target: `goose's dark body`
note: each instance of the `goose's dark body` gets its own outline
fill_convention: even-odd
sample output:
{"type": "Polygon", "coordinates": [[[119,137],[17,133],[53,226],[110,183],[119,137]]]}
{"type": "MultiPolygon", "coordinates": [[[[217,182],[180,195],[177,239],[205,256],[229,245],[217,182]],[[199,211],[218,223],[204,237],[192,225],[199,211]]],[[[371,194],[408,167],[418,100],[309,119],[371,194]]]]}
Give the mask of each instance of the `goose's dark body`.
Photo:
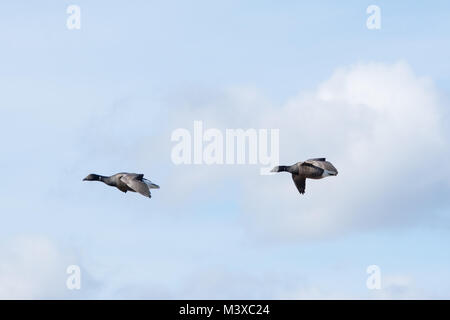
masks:
{"type": "Polygon", "coordinates": [[[336,176],[338,173],[337,169],[329,162],[324,158],[313,158],[315,159],[310,159],[303,162],[299,162],[293,165],[289,166],[278,166],[273,169],[272,168],[272,172],[287,172],[291,173],[294,182],[300,194],[304,194],[306,186],[306,178],[313,179],[321,179],[328,176],[336,176]]]}
{"type": "Polygon", "coordinates": [[[144,174],[129,173],[124,172],[109,176],[105,176],[94,174],[90,174],[82,181],[100,181],[110,186],[115,187],[121,191],[126,193],[128,191],[137,192],[147,197],[151,198],[150,189],[159,189],[159,186],[153,183],[149,180],[144,178],[144,174]]]}

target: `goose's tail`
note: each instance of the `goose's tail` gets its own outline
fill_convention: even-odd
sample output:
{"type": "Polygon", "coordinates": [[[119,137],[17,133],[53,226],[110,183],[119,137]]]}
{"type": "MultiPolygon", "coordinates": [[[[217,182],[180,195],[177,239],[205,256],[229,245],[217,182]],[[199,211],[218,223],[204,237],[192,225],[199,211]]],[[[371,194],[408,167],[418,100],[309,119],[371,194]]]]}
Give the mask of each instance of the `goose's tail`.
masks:
{"type": "Polygon", "coordinates": [[[146,180],[145,178],[141,180],[145,183],[146,183],[150,190],[151,189],[158,189],[160,188],[159,185],[156,184],[147,179],[146,180]]]}

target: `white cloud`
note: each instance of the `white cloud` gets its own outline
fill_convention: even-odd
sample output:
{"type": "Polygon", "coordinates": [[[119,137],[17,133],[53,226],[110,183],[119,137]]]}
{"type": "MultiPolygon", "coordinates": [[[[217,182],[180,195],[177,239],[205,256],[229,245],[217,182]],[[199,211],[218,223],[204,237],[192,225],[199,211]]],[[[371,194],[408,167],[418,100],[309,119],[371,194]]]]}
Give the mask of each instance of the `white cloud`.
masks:
{"type": "Polygon", "coordinates": [[[73,254],[65,252],[60,249],[51,241],[48,238],[39,236],[20,236],[5,242],[0,248],[0,299],[58,299],[65,298],[67,299],[79,297],[80,293],[84,294],[89,293],[89,277],[83,269],[82,272],[82,290],[78,291],[72,291],[67,289],[66,284],[67,277],[66,270],[69,265],[77,264],[78,260],[73,254]]]}
{"type": "Polygon", "coordinates": [[[382,289],[378,290],[374,290],[372,297],[376,299],[400,299],[430,299],[423,291],[418,289],[414,281],[411,277],[404,275],[390,275],[382,278],[382,289]]]}
{"type": "Polygon", "coordinates": [[[354,65],[336,70],[330,78],[319,85],[316,90],[302,93],[279,106],[275,106],[254,89],[232,89],[222,95],[204,98],[200,95],[184,99],[185,107],[172,116],[169,122],[174,130],[180,127],[191,128],[194,120],[203,120],[207,127],[226,128],[280,128],[280,164],[292,164],[307,158],[325,156],[339,169],[339,176],[317,181],[307,180],[306,194],[302,197],[298,193],[289,175],[280,173],[274,176],[259,176],[257,166],[211,167],[180,166],[173,169],[176,188],[186,190],[183,194],[199,192],[202,187],[210,189],[228,180],[242,188],[241,201],[245,218],[249,226],[266,237],[270,234],[279,238],[291,238],[307,240],[332,236],[352,231],[359,231],[388,226],[409,225],[423,219],[431,220],[435,217],[433,209],[435,204],[448,205],[442,195],[442,188],[448,188],[449,170],[441,164],[447,149],[447,132],[441,119],[443,110],[440,104],[438,94],[429,78],[416,76],[405,61],[393,64],[373,63],[354,65]],[[193,172],[210,178],[192,181],[193,172]],[[193,188],[184,186],[184,176],[193,188]]]}
{"type": "MultiPolygon", "coordinates": [[[[433,217],[433,210],[436,198],[434,196],[441,181],[446,181],[449,171],[441,165],[446,149],[445,133],[440,118],[440,108],[437,95],[429,80],[415,76],[409,66],[404,63],[389,65],[372,63],[356,65],[337,71],[313,93],[293,99],[278,112],[286,116],[279,122],[288,143],[284,142],[286,153],[284,159],[288,164],[308,157],[325,156],[337,166],[340,175],[320,181],[307,181],[307,192],[305,197],[298,197],[289,177],[272,177],[276,186],[270,186],[266,181],[260,193],[248,198],[248,208],[251,216],[259,218],[266,225],[278,228],[277,233],[304,238],[322,237],[348,231],[365,229],[383,226],[408,225],[418,219],[433,217]],[[288,190],[279,183],[290,184],[288,190]],[[270,201],[254,201],[257,199],[270,199],[270,201]]],[[[248,187],[255,191],[255,184],[248,187]]]]}

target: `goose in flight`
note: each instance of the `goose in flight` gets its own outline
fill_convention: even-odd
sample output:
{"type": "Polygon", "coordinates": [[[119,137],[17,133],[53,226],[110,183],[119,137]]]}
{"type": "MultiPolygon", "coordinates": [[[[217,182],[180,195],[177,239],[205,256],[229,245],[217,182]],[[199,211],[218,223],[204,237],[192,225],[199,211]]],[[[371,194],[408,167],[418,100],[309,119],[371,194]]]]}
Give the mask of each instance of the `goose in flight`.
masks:
{"type": "Polygon", "coordinates": [[[310,159],[303,162],[299,162],[293,165],[289,166],[278,166],[272,169],[271,172],[288,172],[292,174],[292,178],[300,194],[304,194],[305,190],[306,178],[315,179],[321,179],[328,176],[336,176],[338,173],[337,169],[329,162],[324,158],[313,158],[315,159],[310,159]]]}
{"type": "Polygon", "coordinates": [[[100,181],[110,186],[116,187],[116,188],[125,193],[128,191],[137,192],[151,199],[150,189],[159,189],[159,186],[153,183],[149,180],[144,178],[144,174],[128,173],[118,173],[111,176],[103,176],[95,174],[90,174],[82,181],[100,181]]]}

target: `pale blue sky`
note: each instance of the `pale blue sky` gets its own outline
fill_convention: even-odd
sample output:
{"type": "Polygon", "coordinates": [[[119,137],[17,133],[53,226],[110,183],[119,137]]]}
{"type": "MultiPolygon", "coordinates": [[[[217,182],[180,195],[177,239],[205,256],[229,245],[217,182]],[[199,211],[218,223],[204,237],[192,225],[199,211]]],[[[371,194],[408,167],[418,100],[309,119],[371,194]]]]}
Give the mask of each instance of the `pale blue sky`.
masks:
{"type": "MultiPolygon", "coordinates": [[[[450,298],[449,172],[443,159],[435,170],[443,176],[427,182],[427,191],[397,195],[387,186],[382,201],[361,193],[355,206],[366,213],[365,219],[375,222],[373,229],[362,222],[329,235],[305,239],[301,233],[285,238],[273,235],[265,219],[277,220],[278,212],[266,212],[260,225],[249,203],[247,180],[264,181],[254,166],[201,168],[194,166],[175,167],[170,161],[170,133],[179,126],[191,128],[193,119],[220,123],[223,128],[247,127],[247,113],[236,114],[236,122],[224,120],[224,107],[234,108],[248,100],[226,96],[229,88],[239,88],[257,96],[252,102],[267,101],[275,110],[304,92],[312,92],[339,68],[373,62],[389,65],[404,61],[418,78],[426,77],[432,84],[431,94],[439,97],[437,116],[443,125],[441,132],[445,140],[449,137],[448,100],[450,85],[449,2],[415,3],[408,1],[309,1],[135,1],[124,3],[105,1],[12,1],[0,3],[0,100],[2,156],[0,162],[4,177],[0,197],[0,240],[4,245],[0,254],[0,290],[6,278],[24,282],[43,278],[42,282],[14,294],[20,297],[47,298],[375,298],[380,296],[365,287],[367,265],[378,264],[387,280],[383,298],[450,298]],[[149,200],[134,194],[124,194],[105,186],[81,181],[88,173],[111,174],[122,171],[142,172],[162,187],[149,200]],[[18,239],[46,239],[57,254],[49,260],[39,253],[39,246],[19,249],[26,258],[20,259],[9,251],[18,239]],[[84,281],[79,292],[65,289],[65,265],[80,264],[84,281]],[[66,29],[66,7],[72,3],[81,6],[81,30],[66,29]],[[381,6],[381,30],[366,29],[366,7],[371,4],[381,6]],[[56,270],[55,281],[46,281],[48,270],[56,270]],[[34,278],[21,274],[32,270],[34,278]],[[187,118],[185,106],[192,108],[187,118]],[[58,267],[47,268],[52,262],[58,267]]],[[[299,153],[281,151],[281,162],[299,161],[308,156],[324,156],[336,159],[346,159],[330,149],[306,148],[281,128],[282,147],[295,145],[299,153]],[[328,154],[306,154],[307,150],[319,150],[328,154]]],[[[298,196],[289,176],[273,178],[292,200],[313,209],[311,198],[298,196]]],[[[348,170],[332,181],[337,188],[352,174],[348,170]]],[[[328,181],[323,180],[306,189],[317,194],[328,181]]],[[[447,151],[416,157],[425,159],[449,155],[447,151]]],[[[411,171],[405,178],[423,180],[418,171],[411,171]]],[[[410,186],[409,180],[401,180],[395,187],[410,186]]],[[[260,199],[274,203],[281,200],[274,196],[260,199]]],[[[263,116],[266,108],[254,109],[263,116]]],[[[337,209],[332,216],[343,214],[337,209]]]]}

